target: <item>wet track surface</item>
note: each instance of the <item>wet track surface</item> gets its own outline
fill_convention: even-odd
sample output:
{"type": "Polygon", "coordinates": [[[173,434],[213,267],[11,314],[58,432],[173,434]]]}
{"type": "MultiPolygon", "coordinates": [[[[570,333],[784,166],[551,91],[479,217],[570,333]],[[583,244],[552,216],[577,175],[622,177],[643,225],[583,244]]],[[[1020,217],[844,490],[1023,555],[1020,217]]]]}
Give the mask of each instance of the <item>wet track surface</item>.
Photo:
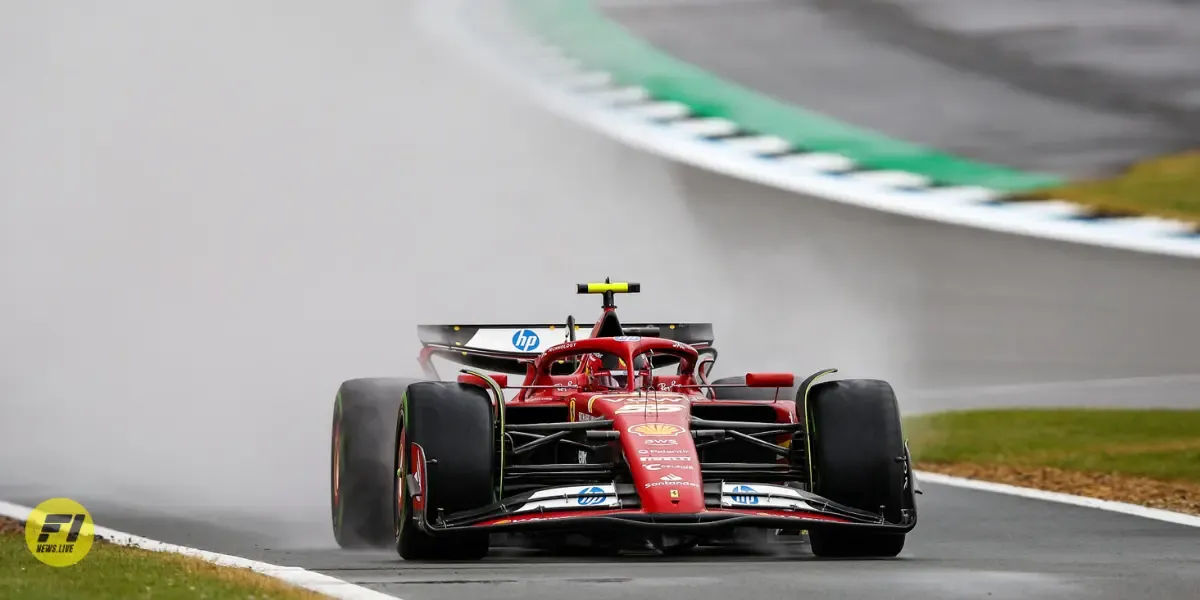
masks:
{"type": "Polygon", "coordinates": [[[229,533],[227,516],[213,530],[194,522],[189,528],[100,505],[93,507],[98,519],[154,537],[281,564],[298,565],[362,584],[408,600],[593,598],[599,600],[645,597],[704,600],[735,597],[760,598],[802,595],[849,599],[876,598],[913,599],[948,598],[1170,599],[1191,598],[1200,583],[1200,537],[1196,529],[1099,511],[927,484],[920,499],[921,520],[898,559],[864,561],[815,559],[804,545],[735,549],[706,549],[672,558],[557,556],[512,549],[495,550],[480,563],[406,563],[391,550],[351,551],[307,546],[251,520],[233,523],[241,533],[229,533]],[[247,534],[256,527],[265,532],[257,537],[247,534]]]}
{"type": "Polygon", "coordinates": [[[1195,66],[1200,46],[1194,33],[1200,25],[1200,6],[1189,2],[1118,0],[998,1],[975,0],[597,0],[607,15],[671,54],[752,89],[885,134],[981,160],[1074,176],[1088,176],[1111,170],[1137,158],[1200,145],[1200,77],[1195,66]]]}
{"type": "Polygon", "coordinates": [[[136,534],[333,573],[407,598],[473,598],[762,597],[811,593],[829,597],[1178,598],[1200,586],[1197,530],[1094,511],[927,485],[919,525],[901,561],[854,562],[712,554],[667,561],[548,558],[507,551],[478,564],[405,566],[392,552],[354,553],[331,549],[326,500],[328,422],[333,391],[343,378],[415,371],[416,322],[544,320],[595,314],[594,297],[574,298],[571,283],[608,275],[642,282],[645,292],[620,302],[627,318],[711,320],[717,324],[721,376],[753,368],[808,371],[836,364],[848,375],[892,379],[908,412],[958,406],[1058,403],[1195,406],[1200,323],[1192,317],[1200,285],[1198,264],[967,230],[805,199],[660,161],[561,122],[499,88],[424,34],[406,3],[292,3],[286,16],[233,1],[183,9],[132,3],[104,18],[28,1],[20,19],[0,19],[0,38],[24,61],[3,63],[26,94],[0,98],[4,121],[0,268],[9,291],[0,300],[4,313],[0,498],[28,502],[63,493],[87,503],[100,523],[136,534]],[[60,434],[51,446],[30,424],[54,409],[60,434]]]}

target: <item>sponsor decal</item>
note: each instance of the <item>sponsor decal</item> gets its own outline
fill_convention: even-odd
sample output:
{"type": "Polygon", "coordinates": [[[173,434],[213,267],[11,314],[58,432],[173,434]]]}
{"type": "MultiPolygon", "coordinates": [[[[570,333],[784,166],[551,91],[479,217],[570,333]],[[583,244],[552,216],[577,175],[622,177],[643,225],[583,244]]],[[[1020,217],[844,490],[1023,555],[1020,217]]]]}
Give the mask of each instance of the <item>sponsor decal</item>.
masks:
{"type": "Polygon", "coordinates": [[[585,450],[579,450],[577,455],[579,464],[587,464],[588,452],[585,450]]]}
{"type": "Polygon", "coordinates": [[[577,501],[579,505],[586,506],[599,505],[604,503],[607,495],[602,488],[593,486],[594,487],[584,488],[579,491],[577,501]]]}
{"type": "Polygon", "coordinates": [[[690,454],[687,450],[671,449],[665,449],[653,448],[651,449],[640,449],[636,452],[640,455],[688,455],[690,454]]]}
{"type": "Polygon", "coordinates": [[[762,509],[776,509],[814,511],[813,507],[803,500],[800,492],[792,488],[765,484],[759,485],[731,484],[722,484],[722,506],[750,506],[762,509]]]}
{"type": "Polygon", "coordinates": [[[642,338],[638,336],[616,336],[612,339],[619,342],[629,342],[638,341],[642,338]]]}
{"type": "Polygon", "coordinates": [[[681,402],[685,397],[677,395],[665,396],[647,396],[644,394],[622,394],[620,395],[609,395],[602,398],[605,402],[614,403],[623,402],[627,404],[650,404],[666,402],[677,403],[681,402]]]}
{"type": "Polygon", "coordinates": [[[515,523],[524,523],[542,521],[564,519],[572,518],[572,515],[548,515],[544,516],[531,517],[527,516],[519,516],[514,519],[504,519],[490,523],[484,523],[480,525],[497,525],[515,523]]]}
{"type": "Polygon", "coordinates": [[[587,413],[581,412],[577,414],[577,421],[582,422],[588,422],[593,421],[602,420],[602,417],[589,414],[587,413]]]}
{"type": "Polygon", "coordinates": [[[674,489],[670,490],[670,497],[674,499],[680,498],[679,497],[679,492],[677,489],[674,489]]]}
{"type": "Polygon", "coordinates": [[[646,445],[651,446],[674,446],[678,445],[677,440],[671,439],[649,439],[642,442],[646,445]]]}
{"type": "Polygon", "coordinates": [[[671,413],[680,412],[684,410],[682,406],[674,405],[655,405],[636,403],[638,404],[626,404],[615,411],[615,414],[656,413],[671,413]]]}
{"type": "Polygon", "coordinates": [[[732,490],[731,499],[733,503],[745,505],[757,505],[760,499],[755,495],[749,494],[757,494],[757,490],[750,486],[746,485],[739,485],[732,490]]]}
{"type": "Polygon", "coordinates": [[[639,424],[628,428],[627,431],[636,435],[646,437],[672,437],[677,436],[685,431],[682,427],[672,424],[653,422],[639,424]]]}
{"type": "Polygon", "coordinates": [[[661,398],[657,400],[651,399],[629,399],[624,401],[625,407],[635,406],[640,407],[659,407],[665,410],[670,409],[673,413],[680,408],[676,405],[683,401],[679,398],[661,398]]]}
{"type": "Polygon", "coordinates": [[[685,479],[679,476],[672,473],[670,473],[660,478],[661,481],[666,481],[675,482],[682,481],[685,479]]]}
{"type": "Polygon", "coordinates": [[[690,471],[695,470],[694,466],[686,465],[663,465],[655,463],[652,464],[644,465],[645,470],[650,471],[659,471],[665,469],[685,470],[690,471]]]}
{"type": "Polygon", "coordinates": [[[673,461],[684,462],[692,462],[692,456],[641,456],[639,458],[641,462],[669,462],[673,461]]]}
{"type": "Polygon", "coordinates": [[[693,482],[683,481],[661,481],[657,482],[652,482],[643,484],[643,488],[649,488],[669,486],[676,487],[685,487],[700,488],[699,484],[693,482]]]}
{"type": "Polygon", "coordinates": [[[523,329],[517,331],[513,336],[511,341],[514,348],[523,352],[528,352],[537,348],[540,343],[540,339],[536,332],[529,329],[523,329]]]}

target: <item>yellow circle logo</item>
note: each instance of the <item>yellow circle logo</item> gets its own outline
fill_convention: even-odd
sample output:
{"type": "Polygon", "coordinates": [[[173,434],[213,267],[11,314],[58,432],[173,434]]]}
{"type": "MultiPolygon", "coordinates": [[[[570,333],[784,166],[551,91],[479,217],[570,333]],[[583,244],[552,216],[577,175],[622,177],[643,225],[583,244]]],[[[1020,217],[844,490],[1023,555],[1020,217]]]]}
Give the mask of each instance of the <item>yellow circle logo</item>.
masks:
{"type": "Polygon", "coordinates": [[[66,498],[53,498],[38,505],[29,516],[25,525],[25,535],[27,546],[36,559],[48,565],[55,567],[64,567],[76,564],[86,556],[92,547],[94,535],[94,523],[90,514],[81,504],[66,498]]]}

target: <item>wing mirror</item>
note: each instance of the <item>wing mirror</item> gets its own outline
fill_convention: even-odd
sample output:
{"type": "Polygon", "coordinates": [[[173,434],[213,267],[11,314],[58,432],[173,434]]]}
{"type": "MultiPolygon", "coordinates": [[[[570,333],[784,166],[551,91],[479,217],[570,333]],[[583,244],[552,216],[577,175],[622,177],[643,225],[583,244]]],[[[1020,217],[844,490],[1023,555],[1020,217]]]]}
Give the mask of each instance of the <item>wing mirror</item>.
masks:
{"type": "Polygon", "coordinates": [[[760,387],[789,388],[795,385],[795,378],[793,373],[746,373],[745,380],[747,387],[760,387]]]}
{"type": "MultiPolygon", "coordinates": [[[[457,382],[461,384],[474,385],[488,389],[489,385],[481,377],[467,373],[462,373],[457,378],[457,382]]],[[[507,374],[488,374],[501,388],[508,388],[508,378],[507,374]]]]}

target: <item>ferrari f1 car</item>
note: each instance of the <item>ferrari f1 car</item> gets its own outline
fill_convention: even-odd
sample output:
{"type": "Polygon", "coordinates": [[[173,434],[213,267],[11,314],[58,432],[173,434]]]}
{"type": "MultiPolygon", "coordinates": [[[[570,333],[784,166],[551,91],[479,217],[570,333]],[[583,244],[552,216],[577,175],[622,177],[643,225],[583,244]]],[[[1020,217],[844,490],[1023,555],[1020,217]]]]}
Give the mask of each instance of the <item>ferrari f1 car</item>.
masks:
{"type": "Polygon", "coordinates": [[[792,373],[760,373],[709,381],[716,355],[711,324],[680,323],[621,324],[615,310],[615,294],[641,291],[638,283],[578,284],[578,292],[603,295],[603,312],[587,336],[570,316],[563,325],[430,325],[417,328],[423,347],[419,359],[428,379],[375,378],[346,380],[337,392],[332,425],[331,505],[334,534],[341,547],[391,545],[407,560],[474,559],[483,557],[499,533],[539,542],[582,535],[593,548],[648,548],[665,553],[737,539],[739,535],[795,535],[807,530],[812,553],[832,557],[894,557],[902,550],[906,535],[916,524],[915,496],[918,492],[892,386],[879,380],[817,380],[837,370],[821,370],[797,384],[792,373]],[[453,381],[442,381],[432,361],[446,358],[462,368],[453,381]],[[510,385],[510,375],[524,375],[520,385],[510,385]]]}

